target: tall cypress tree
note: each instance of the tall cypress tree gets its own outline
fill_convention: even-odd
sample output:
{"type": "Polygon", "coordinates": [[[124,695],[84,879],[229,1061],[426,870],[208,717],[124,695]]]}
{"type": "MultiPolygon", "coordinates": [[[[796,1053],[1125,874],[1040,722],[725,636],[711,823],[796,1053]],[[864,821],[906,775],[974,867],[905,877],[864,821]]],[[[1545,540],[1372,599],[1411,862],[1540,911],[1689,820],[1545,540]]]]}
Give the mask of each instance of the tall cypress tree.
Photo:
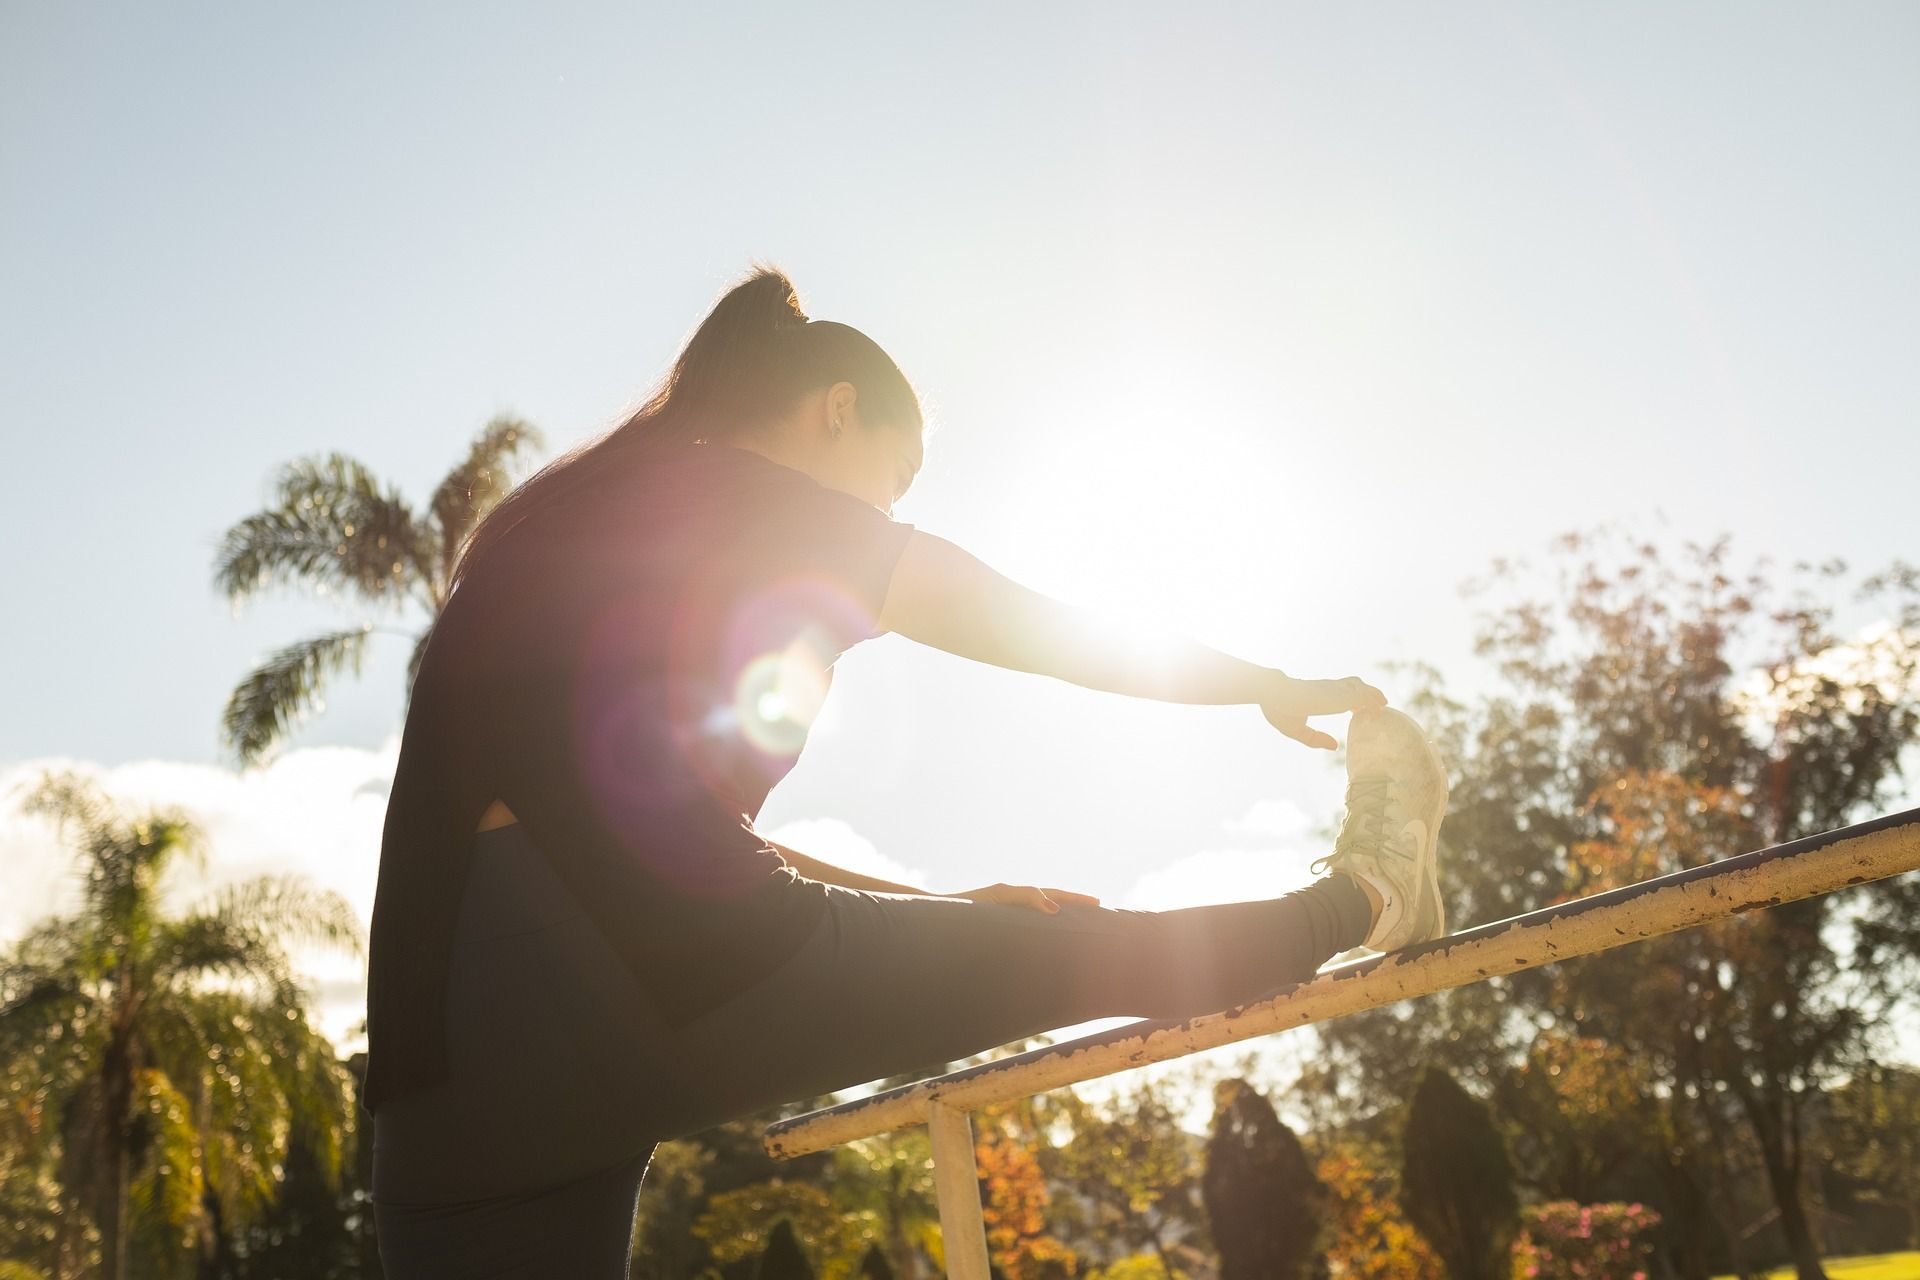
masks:
{"type": "Polygon", "coordinates": [[[767,1246],[760,1257],[755,1280],[814,1280],[815,1273],[802,1251],[790,1219],[782,1217],[769,1234],[767,1246]]]}
{"type": "Polygon", "coordinates": [[[1326,1224],[1326,1188],[1318,1179],[1296,1135],[1279,1118],[1268,1101],[1244,1079],[1224,1079],[1214,1089],[1215,1107],[1200,1186],[1210,1231],[1221,1260],[1221,1280],[1301,1280],[1318,1273],[1326,1224]]]}
{"type": "Polygon", "coordinates": [[[1430,1062],[1423,1071],[1412,1098],[1404,1137],[1402,1204],[1408,1219],[1445,1263],[1452,1280],[1503,1280],[1509,1274],[1511,1245],[1519,1226],[1518,1206],[1507,1147],[1486,1106],[1462,1089],[1444,1069],[1430,1062]]]}

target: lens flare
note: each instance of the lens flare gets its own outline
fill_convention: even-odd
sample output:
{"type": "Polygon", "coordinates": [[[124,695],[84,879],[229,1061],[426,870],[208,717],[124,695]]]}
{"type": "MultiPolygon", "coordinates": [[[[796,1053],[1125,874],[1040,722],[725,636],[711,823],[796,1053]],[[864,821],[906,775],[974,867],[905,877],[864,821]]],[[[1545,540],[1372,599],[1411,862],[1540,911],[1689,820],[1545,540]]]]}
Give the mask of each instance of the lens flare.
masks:
{"type": "Polygon", "coordinates": [[[825,702],[839,654],[873,633],[873,613],[842,584],[819,572],[785,574],[749,588],[716,580],[680,598],[663,641],[660,621],[630,599],[609,605],[587,630],[571,707],[574,757],[599,817],[634,857],[684,890],[718,898],[746,892],[765,881],[765,861],[750,856],[738,828],[757,814],[770,788],[792,769],[825,702]]]}
{"type": "Polygon", "coordinates": [[[750,659],[735,682],[733,708],[739,730],[752,745],[772,756],[797,756],[823,704],[830,685],[829,665],[834,657],[830,639],[817,627],[808,627],[781,650],[761,653],[750,659]]]}

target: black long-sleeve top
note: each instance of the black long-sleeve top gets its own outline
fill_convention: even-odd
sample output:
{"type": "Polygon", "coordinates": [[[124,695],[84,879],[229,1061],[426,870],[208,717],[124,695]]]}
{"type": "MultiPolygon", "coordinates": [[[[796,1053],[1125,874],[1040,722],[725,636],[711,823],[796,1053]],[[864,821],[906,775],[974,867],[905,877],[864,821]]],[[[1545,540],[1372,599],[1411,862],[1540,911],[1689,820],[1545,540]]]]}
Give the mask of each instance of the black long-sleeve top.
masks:
{"type": "Polygon", "coordinates": [[[914,526],[746,448],[705,443],[670,446],[523,520],[466,571],[433,625],[411,694],[383,834],[370,940],[366,1106],[446,1077],[445,1005],[452,941],[479,818],[494,798],[503,799],[672,1026],[682,1024],[762,978],[803,943],[825,905],[820,895],[794,891],[794,870],[751,827],[769,789],[794,765],[839,653],[873,635],[890,576],[914,526]]]}

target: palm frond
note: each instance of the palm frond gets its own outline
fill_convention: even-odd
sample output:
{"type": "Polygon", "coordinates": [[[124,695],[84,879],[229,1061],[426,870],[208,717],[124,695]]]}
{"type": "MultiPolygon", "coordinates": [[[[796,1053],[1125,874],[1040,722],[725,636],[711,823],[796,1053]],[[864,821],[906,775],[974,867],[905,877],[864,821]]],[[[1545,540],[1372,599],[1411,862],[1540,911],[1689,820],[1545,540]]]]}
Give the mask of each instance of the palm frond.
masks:
{"type": "Polygon", "coordinates": [[[323,1177],[338,1192],[347,1142],[354,1129],[352,1078],[331,1043],[308,1020],[303,992],[286,991],[262,1009],[259,1038],[268,1055],[279,1091],[286,1101],[289,1124],[301,1131],[323,1177]]]}
{"type": "Polygon", "coordinates": [[[221,722],[225,742],[245,767],[256,763],[313,709],[323,707],[319,697],[325,678],[349,666],[356,675],[361,669],[371,627],[363,626],[349,630],[323,634],[281,649],[245,678],[229,697],[221,722]]]}
{"type": "MultiPolygon", "coordinates": [[[[218,1021],[204,1015],[199,1006],[207,995],[202,992],[156,983],[151,997],[143,1005],[138,1033],[142,1043],[142,1057],[180,1089],[191,1093],[212,1068],[215,1048],[221,1043],[218,1021]]],[[[219,994],[233,999],[227,992],[219,994]]]]}
{"type": "Polygon", "coordinates": [[[134,1274],[157,1277],[192,1276],[193,1244],[201,1209],[203,1187],[197,1151],[200,1139],[189,1102],[163,1073],[150,1069],[139,1072],[135,1086],[134,1113],[144,1138],[139,1159],[131,1171],[128,1188],[129,1256],[134,1274]]]}
{"type": "Polygon", "coordinates": [[[109,949],[98,960],[116,962],[127,953],[144,954],[159,915],[158,880],[177,854],[205,867],[205,851],[201,830],[183,811],[172,809],[143,812],[123,818],[102,829],[86,854],[82,870],[83,918],[96,929],[95,938],[109,949]]]}
{"type": "Polygon", "coordinates": [[[63,917],[48,917],[36,922],[10,944],[0,963],[0,1004],[4,1004],[16,994],[15,982],[19,984],[18,991],[34,984],[41,975],[64,975],[79,981],[77,957],[83,946],[82,929],[78,921],[63,917]]]}
{"type": "Polygon", "coordinates": [[[407,589],[428,563],[422,525],[397,489],[382,490],[367,467],[347,455],[331,453],[288,463],[279,472],[274,504],[235,523],[222,536],[213,562],[215,583],[237,607],[269,585],[308,585],[357,591],[373,601],[387,601],[407,589]]]}
{"type": "Polygon", "coordinates": [[[167,920],[156,930],[152,950],[153,979],[156,986],[193,980],[207,973],[242,979],[271,977],[283,961],[272,943],[251,926],[236,927],[232,922],[209,914],[197,913],[187,917],[167,920]]]}
{"type": "Polygon", "coordinates": [[[363,935],[356,912],[337,891],[316,888],[299,876],[268,874],[226,886],[213,897],[211,917],[232,927],[258,930],[276,941],[310,942],[343,948],[357,958],[365,958],[363,935]]]}
{"type": "Polygon", "coordinates": [[[67,838],[69,828],[77,828],[77,844],[92,843],[99,832],[108,826],[113,815],[113,806],[105,793],[94,779],[71,768],[41,770],[36,777],[24,779],[13,788],[21,814],[51,818],[62,838],[67,838]]]}
{"type": "Polygon", "coordinates": [[[17,970],[0,978],[0,992],[10,992],[16,987],[22,988],[0,1005],[0,1063],[10,1063],[22,1057],[46,1053],[50,1042],[70,1037],[70,1030],[84,1021],[94,1002],[69,973],[39,973],[30,979],[17,970]]]}
{"type": "Polygon", "coordinates": [[[146,1028],[157,1041],[149,1081],[166,1081],[167,1088],[152,1087],[140,1112],[154,1150],[136,1164],[130,1194],[136,1233],[131,1243],[157,1267],[163,1254],[145,1254],[141,1239],[151,1228],[187,1222],[175,1193],[192,1187],[197,1215],[202,1193],[217,1201],[222,1230],[238,1235],[261,1222],[281,1189],[292,1144],[299,1140],[315,1160],[322,1177],[339,1191],[346,1152],[355,1131],[349,1076],[330,1045],[304,1017],[305,992],[289,982],[257,998],[233,990],[167,991],[146,1008],[146,1028]],[[183,1147],[185,1160],[170,1153],[183,1147]]]}
{"type": "Polygon", "coordinates": [[[428,509],[439,543],[438,582],[445,584],[462,542],[484,515],[510,491],[514,484],[510,469],[524,449],[545,447],[544,437],[536,427],[512,415],[499,414],[488,421],[473,442],[466,458],[450,471],[433,493],[428,509]]]}
{"type": "Polygon", "coordinates": [[[34,932],[24,941],[29,948],[51,944],[53,958],[85,979],[120,961],[129,952],[142,951],[158,911],[157,882],[176,857],[184,857],[204,867],[206,855],[203,832],[184,810],[170,805],[126,814],[93,781],[71,770],[45,773],[21,802],[23,812],[54,816],[64,833],[69,825],[78,825],[78,878],[83,904],[79,918],[41,923],[49,933],[34,932]]]}
{"type": "Polygon", "coordinates": [[[230,1226],[245,1226],[270,1204],[279,1176],[274,1163],[284,1155],[289,1125],[289,1102],[279,1083],[280,1070],[273,1040],[274,1002],[231,992],[202,991],[190,1003],[195,1018],[214,1024],[206,1029],[216,1038],[210,1050],[211,1063],[203,1135],[207,1182],[221,1203],[230,1226]]]}

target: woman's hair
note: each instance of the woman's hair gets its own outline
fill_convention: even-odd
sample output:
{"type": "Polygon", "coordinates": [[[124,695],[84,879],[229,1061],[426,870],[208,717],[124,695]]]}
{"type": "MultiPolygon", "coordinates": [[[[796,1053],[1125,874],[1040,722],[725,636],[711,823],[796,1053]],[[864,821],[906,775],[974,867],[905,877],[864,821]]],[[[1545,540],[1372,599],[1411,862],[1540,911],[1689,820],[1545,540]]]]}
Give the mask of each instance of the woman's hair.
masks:
{"type": "Polygon", "coordinates": [[[701,440],[726,442],[737,439],[784,413],[803,395],[844,380],[857,388],[862,420],[870,425],[922,429],[923,419],[918,396],[896,364],[877,343],[852,326],[807,318],[787,275],[772,266],[756,265],[747,277],[726,292],[694,332],[655,391],[624,422],[552,459],[493,507],[472,530],[457,557],[448,586],[449,593],[477,558],[526,518],[664,447],[701,440]]]}

